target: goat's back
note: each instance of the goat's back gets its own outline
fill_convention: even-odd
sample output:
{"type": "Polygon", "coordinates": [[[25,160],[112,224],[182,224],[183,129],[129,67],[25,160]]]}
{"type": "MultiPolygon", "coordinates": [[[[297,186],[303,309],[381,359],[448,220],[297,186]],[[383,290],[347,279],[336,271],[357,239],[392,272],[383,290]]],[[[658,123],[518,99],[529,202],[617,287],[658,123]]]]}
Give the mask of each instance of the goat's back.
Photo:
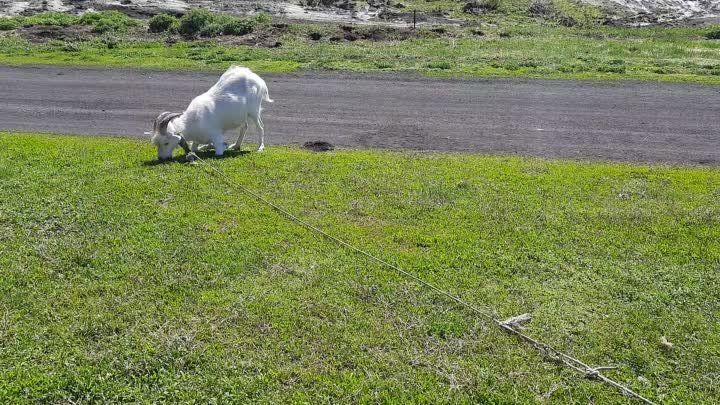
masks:
{"type": "Polygon", "coordinates": [[[232,66],[223,74],[212,88],[207,92],[218,96],[229,95],[247,97],[249,100],[253,96],[258,96],[261,100],[264,94],[267,90],[267,86],[263,79],[246,67],[232,66]]]}
{"type": "Polygon", "coordinates": [[[246,121],[248,115],[259,117],[263,99],[269,100],[267,87],[264,80],[247,68],[233,66],[222,75],[213,87],[193,100],[184,113],[184,130],[189,139],[197,138],[199,139],[209,133],[220,131],[222,132],[236,128],[246,121]]]}

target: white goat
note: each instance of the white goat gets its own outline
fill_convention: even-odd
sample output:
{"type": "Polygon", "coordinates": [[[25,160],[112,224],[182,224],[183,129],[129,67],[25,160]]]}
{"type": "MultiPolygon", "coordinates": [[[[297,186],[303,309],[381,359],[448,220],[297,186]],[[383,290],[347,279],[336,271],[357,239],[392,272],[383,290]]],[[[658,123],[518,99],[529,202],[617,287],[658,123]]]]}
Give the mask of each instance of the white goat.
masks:
{"type": "Polygon", "coordinates": [[[173,150],[180,145],[186,153],[195,152],[210,146],[214,147],[216,156],[222,156],[225,150],[224,133],[229,130],[239,128],[240,135],[230,149],[239,149],[248,129],[248,119],[252,120],[259,132],[259,152],[264,151],[264,129],[261,117],[261,101],[272,102],[265,81],[249,69],[242,67],[232,66],[223,74],[215,85],[206,92],[194,98],[183,114],[166,112],[159,115],[154,123],[151,141],[157,146],[159,161],[172,159],[173,150]]]}

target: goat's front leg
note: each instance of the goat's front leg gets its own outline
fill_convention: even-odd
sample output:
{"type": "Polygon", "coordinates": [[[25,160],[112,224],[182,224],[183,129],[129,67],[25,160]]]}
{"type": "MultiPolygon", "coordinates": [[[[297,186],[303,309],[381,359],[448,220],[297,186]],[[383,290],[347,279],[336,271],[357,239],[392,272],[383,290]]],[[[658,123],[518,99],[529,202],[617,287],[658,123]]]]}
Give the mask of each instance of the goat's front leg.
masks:
{"type": "Polygon", "coordinates": [[[216,134],[211,137],[213,145],[215,148],[215,156],[223,156],[226,147],[222,133],[218,134],[216,134]]]}
{"type": "Polygon", "coordinates": [[[191,142],[189,146],[189,148],[187,142],[183,139],[185,146],[182,147],[185,149],[185,157],[187,161],[191,162],[191,163],[195,161],[195,155],[198,151],[199,144],[196,142],[191,142]]]}

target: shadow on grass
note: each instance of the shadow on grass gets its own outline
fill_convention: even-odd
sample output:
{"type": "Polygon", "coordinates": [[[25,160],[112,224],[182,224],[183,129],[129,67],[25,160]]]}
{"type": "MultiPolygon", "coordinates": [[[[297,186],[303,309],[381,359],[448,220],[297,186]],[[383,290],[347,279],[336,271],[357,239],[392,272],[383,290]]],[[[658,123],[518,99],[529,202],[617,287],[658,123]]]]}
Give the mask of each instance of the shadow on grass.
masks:
{"type": "MultiPolygon", "coordinates": [[[[222,159],[233,158],[243,156],[251,153],[250,151],[244,150],[226,150],[223,156],[216,156],[212,150],[209,151],[197,152],[197,156],[204,160],[222,159]]],[[[142,165],[151,167],[160,165],[177,163],[179,164],[186,163],[190,163],[190,161],[185,154],[180,156],[176,156],[169,160],[164,160],[166,161],[156,159],[144,161],[142,165]]]]}

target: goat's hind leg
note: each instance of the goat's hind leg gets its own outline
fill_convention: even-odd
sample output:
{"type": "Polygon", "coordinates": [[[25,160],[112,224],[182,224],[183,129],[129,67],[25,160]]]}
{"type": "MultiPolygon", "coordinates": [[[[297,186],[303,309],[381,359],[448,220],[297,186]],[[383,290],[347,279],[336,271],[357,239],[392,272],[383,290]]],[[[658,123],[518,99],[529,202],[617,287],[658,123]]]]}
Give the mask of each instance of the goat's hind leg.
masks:
{"type": "Polygon", "coordinates": [[[248,129],[248,125],[247,120],[239,127],[239,135],[235,143],[230,146],[229,149],[234,150],[241,150],[241,146],[246,134],[248,129]]]}
{"type": "Polygon", "coordinates": [[[256,116],[251,116],[258,130],[259,134],[259,146],[257,150],[257,152],[263,152],[265,148],[264,143],[264,126],[261,118],[259,114],[256,116]]]}

